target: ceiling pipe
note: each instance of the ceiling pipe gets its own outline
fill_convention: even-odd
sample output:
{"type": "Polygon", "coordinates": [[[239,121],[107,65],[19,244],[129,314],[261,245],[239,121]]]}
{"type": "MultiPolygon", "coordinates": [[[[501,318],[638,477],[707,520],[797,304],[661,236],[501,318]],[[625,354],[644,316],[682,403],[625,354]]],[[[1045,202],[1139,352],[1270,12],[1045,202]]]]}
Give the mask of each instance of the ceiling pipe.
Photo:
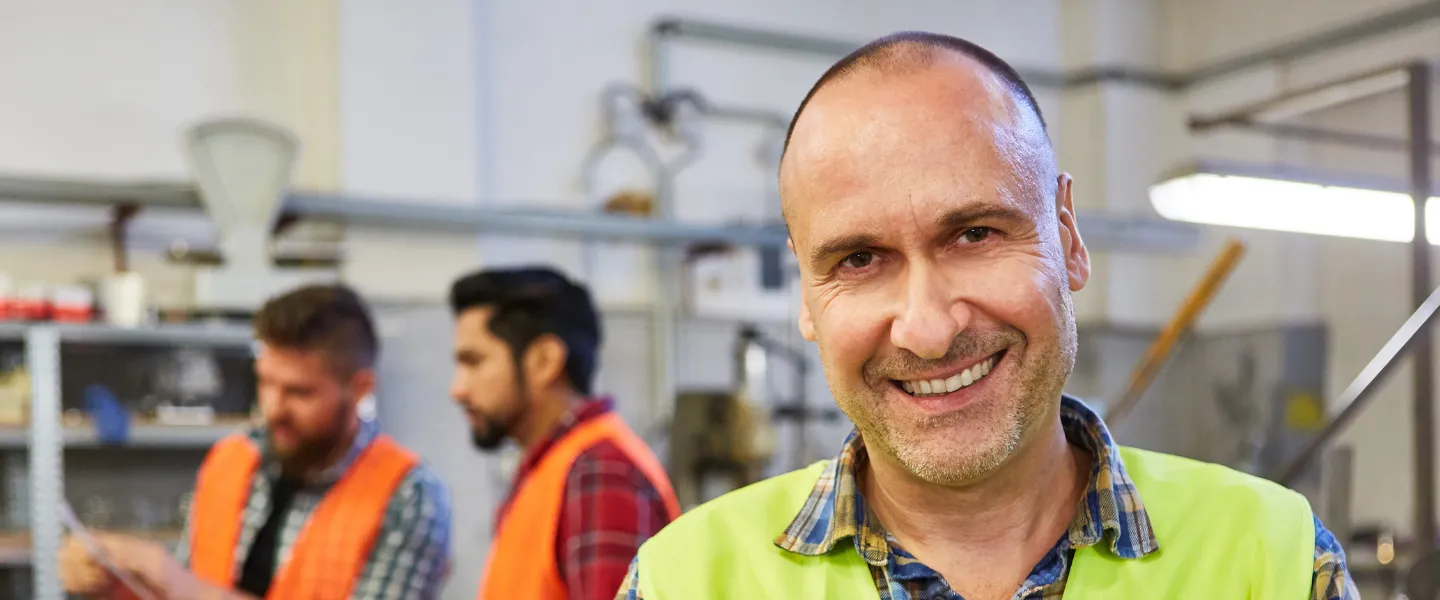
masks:
{"type": "MultiPolygon", "coordinates": [[[[1096,66],[1073,71],[1060,71],[1028,67],[1016,67],[1029,86],[1040,88],[1067,88],[1105,83],[1125,83],[1175,92],[1268,63],[1294,59],[1350,45],[1385,34],[1422,24],[1440,17],[1440,1],[1428,1],[1370,17],[1364,20],[1188,70],[1176,72],[1128,66],[1096,66]]],[[[665,17],[654,22],[650,30],[651,40],[687,39],[838,58],[862,46],[862,42],[771,29],[676,17],[665,17]]],[[[654,49],[662,44],[651,44],[653,60],[654,49]]]]}

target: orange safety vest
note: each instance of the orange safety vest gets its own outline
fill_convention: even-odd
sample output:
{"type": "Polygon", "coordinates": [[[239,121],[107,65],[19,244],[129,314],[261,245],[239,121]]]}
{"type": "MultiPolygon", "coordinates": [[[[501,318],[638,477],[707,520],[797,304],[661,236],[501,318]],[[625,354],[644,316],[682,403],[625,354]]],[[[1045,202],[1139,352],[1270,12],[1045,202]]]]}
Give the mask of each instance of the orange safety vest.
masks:
{"type": "MultiPolygon", "coordinates": [[[[291,550],[288,560],[280,566],[266,598],[272,600],[348,600],[357,579],[362,573],[390,501],[400,483],[419,461],[418,457],[383,433],[364,449],[356,461],[329,490],[304,525],[291,550]]],[[[212,447],[199,471],[191,516],[191,568],[198,577],[211,584],[232,590],[235,582],[237,548],[244,511],[261,457],[256,445],[240,433],[223,439],[212,447]]]]}
{"type": "Polygon", "coordinates": [[[565,600],[567,595],[556,561],[556,538],[565,487],[571,467],[580,454],[599,443],[608,441],[616,445],[642,472],[661,495],[669,518],[673,520],[680,515],[679,505],[665,470],[645,443],[613,412],[581,423],[555,443],[521,484],[492,543],[478,596],[480,600],[514,599],[537,600],[565,600]]]}

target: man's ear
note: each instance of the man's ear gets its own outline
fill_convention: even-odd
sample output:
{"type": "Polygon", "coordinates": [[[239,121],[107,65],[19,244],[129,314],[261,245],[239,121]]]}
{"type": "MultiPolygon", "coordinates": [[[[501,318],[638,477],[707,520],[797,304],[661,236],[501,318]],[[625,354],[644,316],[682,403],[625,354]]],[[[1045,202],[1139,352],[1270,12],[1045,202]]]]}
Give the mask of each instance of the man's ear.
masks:
{"type": "MultiPolygon", "coordinates": [[[[813,319],[808,307],[802,297],[799,311],[798,322],[798,327],[804,339],[811,342],[815,341],[815,329],[813,319]]],[[[794,255],[795,253],[793,238],[787,238],[787,246],[794,255]]]]}
{"type": "Polygon", "coordinates": [[[527,382],[545,388],[565,376],[564,369],[568,356],[568,349],[560,338],[552,334],[545,334],[532,341],[524,353],[522,366],[527,382]]]}
{"type": "Polygon", "coordinates": [[[355,371],[350,377],[346,385],[351,398],[358,404],[362,400],[374,391],[376,380],[375,372],[373,368],[363,368],[355,371]]]}
{"type": "Polygon", "coordinates": [[[1056,201],[1057,221],[1059,225],[1059,238],[1064,255],[1071,292],[1080,291],[1085,286],[1091,271],[1090,260],[1087,249],[1080,234],[1073,206],[1072,190],[1073,178],[1067,173],[1061,173],[1057,179],[1056,201]]]}
{"type": "Polygon", "coordinates": [[[809,308],[802,300],[799,313],[798,326],[803,338],[807,341],[814,342],[816,338],[814,323],[809,308]]]}

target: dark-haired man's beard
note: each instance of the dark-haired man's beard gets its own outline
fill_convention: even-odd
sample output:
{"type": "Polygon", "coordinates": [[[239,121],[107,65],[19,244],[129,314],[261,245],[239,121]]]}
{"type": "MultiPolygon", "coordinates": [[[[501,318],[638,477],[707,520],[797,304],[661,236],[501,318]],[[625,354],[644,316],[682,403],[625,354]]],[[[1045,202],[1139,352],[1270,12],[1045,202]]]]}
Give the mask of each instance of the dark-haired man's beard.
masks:
{"type": "MultiPolygon", "coordinates": [[[[302,476],[323,470],[345,453],[341,446],[354,442],[349,437],[349,425],[351,421],[351,409],[346,408],[349,403],[345,401],[337,411],[335,417],[326,421],[326,429],[316,434],[300,437],[297,442],[287,447],[282,447],[277,444],[272,433],[267,432],[267,444],[278,460],[284,473],[289,476],[302,476]]],[[[286,422],[280,426],[290,426],[286,422]]]]}
{"type": "Polygon", "coordinates": [[[472,410],[472,414],[478,423],[472,427],[472,443],[480,450],[486,452],[494,451],[501,446],[506,438],[510,436],[520,419],[527,398],[520,394],[504,411],[494,414],[487,414],[472,410]]]}

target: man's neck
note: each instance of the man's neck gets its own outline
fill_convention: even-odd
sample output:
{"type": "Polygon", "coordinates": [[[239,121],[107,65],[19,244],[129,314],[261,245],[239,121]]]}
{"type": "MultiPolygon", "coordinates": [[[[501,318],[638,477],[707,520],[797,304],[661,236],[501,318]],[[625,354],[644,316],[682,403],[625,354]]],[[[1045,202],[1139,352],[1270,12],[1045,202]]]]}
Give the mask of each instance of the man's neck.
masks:
{"type": "Polygon", "coordinates": [[[529,412],[516,433],[515,439],[521,448],[527,451],[549,437],[566,413],[583,400],[581,396],[569,390],[552,392],[537,398],[531,403],[529,412]]]}
{"type": "Polygon", "coordinates": [[[868,504],[889,533],[911,554],[946,577],[957,590],[967,589],[966,581],[975,581],[977,597],[989,594],[989,584],[977,581],[993,575],[996,585],[1017,585],[1068,528],[1086,486],[1091,456],[1067,442],[1058,416],[999,470],[984,480],[960,486],[937,485],[921,480],[892,457],[873,450],[859,481],[868,504]]]}

